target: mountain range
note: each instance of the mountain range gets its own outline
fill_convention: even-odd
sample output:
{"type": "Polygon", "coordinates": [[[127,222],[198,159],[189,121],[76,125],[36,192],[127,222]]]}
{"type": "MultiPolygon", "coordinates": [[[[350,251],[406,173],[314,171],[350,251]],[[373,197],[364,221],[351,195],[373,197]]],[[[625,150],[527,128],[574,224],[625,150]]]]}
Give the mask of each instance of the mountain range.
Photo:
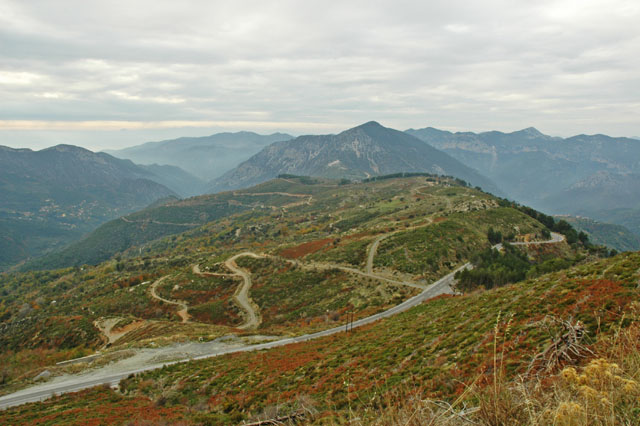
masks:
{"type": "Polygon", "coordinates": [[[604,135],[580,135],[568,138],[551,137],[543,134],[534,128],[508,133],[494,131],[481,133],[463,132],[454,133],[428,127],[416,130],[409,128],[408,133],[447,153],[491,179],[513,199],[550,213],[580,215],[625,226],[640,236],[640,210],[638,177],[640,173],[640,141],[630,138],[615,138],[604,135]]]}
{"type": "Polygon", "coordinates": [[[165,179],[152,170],[139,167],[127,160],[121,160],[103,153],[94,153],[85,149],[68,145],[60,145],[39,151],[16,149],[0,146],[0,228],[0,268],[43,253],[51,249],[65,244],[92,230],[105,221],[142,208],[160,199],[177,196],[176,192],[157,182],[165,179]]]}
{"type": "Polygon", "coordinates": [[[177,166],[205,181],[213,179],[221,175],[271,143],[291,139],[291,135],[280,133],[276,133],[269,135],[261,135],[251,132],[242,131],[234,133],[225,132],[203,137],[184,137],[176,139],[147,143],[119,150],[107,150],[106,152],[118,158],[129,159],[136,163],[145,165],[156,164],[177,166]]]}
{"type": "MultiPolygon", "coordinates": [[[[0,193],[3,201],[0,207],[0,267],[6,267],[74,241],[109,220],[131,213],[168,197],[178,198],[249,187],[284,174],[356,180],[401,172],[419,172],[455,176],[485,190],[535,207],[548,213],[578,215],[623,226],[640,236],[640,186],[636,184],[640,175],[640,141],[628,138],[613,138],[603,135],[581,135],[566,139],[544,135],[533,127],[515,132],[455,133],[429,128],[401,132],[372,121],[336,134],[293,137],[287,134],[259,135],[251,132],[223,133],[201,138],[185,138],[144,144],[114,152],[148,164],[137,165],[130,161],[68,145],[62,145],[36,152],[26,149],[0,148],[0,193]]],[[[128,242],[112,240],[117,236],[130,235],[121,228],[112,233],[107,229],[93,239],[108,234],[110,250],[86,257],[85,261],[98,261],[129,246],[128,242]]],[[[603,234],[597,241],[606,241],[610,230],[614,248],[634,248],[633,238],[620,237],[623,228],[591,227],[591,231],[603,234]]],[[[183,223],[205,223],[199,219],[183,221],[178,226],[140,237],[141,241],[186,229],[183,223]]],[[[82,243],[66,255],[67,260],[83,249],[82,243]]]]}
{"type": "Polygon", "coordinates": [[[273,143],[233,169],[213,181],[209,193],[251,186],[268,180],[282,174],[287,174],[335,178],[358,179],[401,172],[424,172],[454,176],[493,193],[502,193],[493,182],[449,155],[424,143],[420,139],[399,131],[384,127],[378,123],[372,121],[344,131],[336,135],[311,135],[301,136],[291,140],[273,143]]]}

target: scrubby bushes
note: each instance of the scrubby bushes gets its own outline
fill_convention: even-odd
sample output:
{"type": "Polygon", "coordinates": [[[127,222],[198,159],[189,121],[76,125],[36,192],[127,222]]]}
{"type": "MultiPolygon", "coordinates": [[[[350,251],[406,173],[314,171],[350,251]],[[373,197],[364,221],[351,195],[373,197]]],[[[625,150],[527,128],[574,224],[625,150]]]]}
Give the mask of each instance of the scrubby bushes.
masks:
{"type": "Polygon", "coordinates": [[[481,286],[488,289],[519,281],[525,278],[531,266],[527,256],[519,250],[508,244],[504,244],[504,254],[496,249],[486,249],[473,258],[474,269],[468,269],[461,271],[456,274],[458,281],[458,288],[464,291],[469,291],[481,286]]]}
{"type": "Polygon", "coordinates": [[[472,258],[473,269],[468,269],[461,271],[456,274],[458,288],[463,291],[470,291],[480,287],[488,289],[520,281],[528,277],[533,277],[567,268],[581,258],[577,258],[572,260],[563,258],[555,257],[536,263],[529,258],[526,253],[507,243],[503,244],[503,252],[493,248],[484,250],[472,258]]]}

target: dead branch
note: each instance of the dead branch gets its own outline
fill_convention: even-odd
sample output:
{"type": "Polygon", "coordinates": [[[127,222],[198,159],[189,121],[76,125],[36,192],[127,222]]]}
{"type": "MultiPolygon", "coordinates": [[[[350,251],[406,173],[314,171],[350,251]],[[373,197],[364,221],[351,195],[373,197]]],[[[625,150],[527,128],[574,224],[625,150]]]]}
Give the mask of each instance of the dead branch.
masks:
{"type": "Polygon", "coordinates": [[[565,363],[573,363],[579,359],[594,354],[591,350],[580,343],[588,331],[580,321],[573,323],[571,319],[564,320],[548,316],[542,324],[553,337],[552,343],[542,352],[536,355],[529,364],[527,371],[527,375],[534,371],[538,374],[543,373],[550,373],[565,363]],[[549,325],[555,325],[560,327],[560,333],[552,333],[549,325]]]}

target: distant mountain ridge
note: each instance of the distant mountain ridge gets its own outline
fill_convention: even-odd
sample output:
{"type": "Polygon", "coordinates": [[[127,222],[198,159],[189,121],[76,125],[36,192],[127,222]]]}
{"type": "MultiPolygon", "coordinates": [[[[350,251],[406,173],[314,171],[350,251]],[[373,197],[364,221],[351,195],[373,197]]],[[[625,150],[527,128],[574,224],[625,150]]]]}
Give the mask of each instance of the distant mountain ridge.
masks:
{"type": "Polygon", "coordinates": [[[426,172],[450,175],[460,178],[491,192],[499,193],[498,187],[490,180],[446,154],[405,133],[385,127],[376,122],[369,122],[334,135],[313,135],[301,136],[291,140],[274,143],[214,181],[209,190],[215,192],[246,187],[264,182],[281,174],[289,174],[336,178],[358,179],[400,172],[426,172]]]}
{"type": "Polygon", "coordinates": [[[177,166],[152,164],[148,165],[142,165],[138,164],[137,166],[151,174],[151,179],[167,187],[182,197],[189,197],[202,194],[207,189],[207,182],[194,176],[177,166]]]}
{"type": "Polygon", "coordinates": [[[38,151],[0,146],[0,245],[0,267],[37,255],[75,239],[108,220],[141,208],[159,199],[176,196],[175,192],[155,181],[156,176],[127,160],[121,160],[104,153],[94,153],[83,148],[69,145],[59,145],[38,151]]]}
{"type": "Polygon", "coordinates": [[[560,214],[577,214],[626,226],[640,236],[640,204],[638,178],[640,174],[640,141],[630,138],[615,138],[604,135],[579,135],[568,138],[551,137],[543,134],[534,128],[508,133],[494,131],[481,133],[463,132],[454,133],[429,127],[417,130],[410,129],[406,132],[447,153],[496,182],[511,198],[549,213],[560,214]],[[624,215],[619,209],[625,209],[624,215]]]}
{"type": "Polygon", "coordinates": [[[274,142],[292,139],[291,135],[280,133],[276,133],[269,135],[260,135],[253,132],[242,131],[233,133],[228,132],[215,134],[203,137],[184,137],[176,139],[153,142],[149,142],[139,145],[119,150],[110,150],[104,151],[116,157],[130,159],[136,163],[146,165],[150,164],[171,165],[177,166],[202,180],[208,181],[221,175],[259,151],[264,147],[274,142]]]}

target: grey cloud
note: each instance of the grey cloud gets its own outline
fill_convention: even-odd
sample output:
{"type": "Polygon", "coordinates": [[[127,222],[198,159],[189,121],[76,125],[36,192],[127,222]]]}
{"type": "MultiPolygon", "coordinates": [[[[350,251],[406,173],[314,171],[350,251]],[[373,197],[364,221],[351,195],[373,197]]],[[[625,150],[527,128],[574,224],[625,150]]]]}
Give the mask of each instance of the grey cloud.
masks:
{"type": "MultiPolygon", "coordinates": [[[[533,125],[548,133],[566,135],[584,132],[600,132],[631,135],[640,133],[638,126],[640,30],[636,24],[640,10],[634,1],[458,1],[287,1],[95,2],[73,1],[0,1],[0,123],[0,139],[3,135],[3,120],[164,122],[173,120],[238,122],[248,130],[272,129],[277,122],[298,123],[296,129],[279,129],[295,133],[306,127],[308,133],[375,119],[399,128],[433,126],[457,130],[512,130],[533,125]]],[[[28,130],[11,133],[12,145],[43,140],[43,131],[39,129],[31,140],[28,130]]],[[[96,133],[93,149],[109,139],[96,133]]]]}

